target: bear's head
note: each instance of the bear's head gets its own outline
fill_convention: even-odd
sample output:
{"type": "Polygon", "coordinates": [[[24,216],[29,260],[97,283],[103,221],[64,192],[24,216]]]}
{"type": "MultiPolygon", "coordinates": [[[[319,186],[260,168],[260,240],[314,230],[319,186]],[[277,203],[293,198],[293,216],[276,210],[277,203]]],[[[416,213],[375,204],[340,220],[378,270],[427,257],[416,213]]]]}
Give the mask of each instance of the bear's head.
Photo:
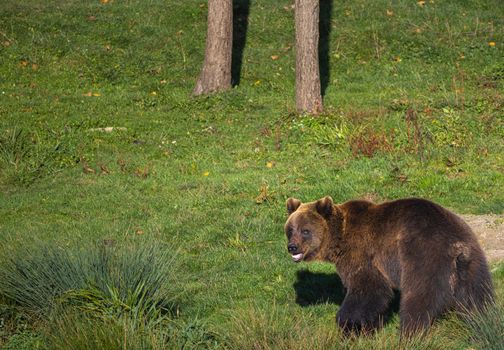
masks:
{"type": "Polygon", "coordinates": [[[285,231],[288,241],[287,249],[291,255],[294,262],[320,260],[324,260],[325,256],[324,248],[329,238],[329,228],[328,221],[333,213],[334,205],[332,198],[328,196],[314,202],[306,203],[302,203],[298,200],[293,198],[289,198],[286,203],[287,209],[289,216],[285,225],[285,231]]]}

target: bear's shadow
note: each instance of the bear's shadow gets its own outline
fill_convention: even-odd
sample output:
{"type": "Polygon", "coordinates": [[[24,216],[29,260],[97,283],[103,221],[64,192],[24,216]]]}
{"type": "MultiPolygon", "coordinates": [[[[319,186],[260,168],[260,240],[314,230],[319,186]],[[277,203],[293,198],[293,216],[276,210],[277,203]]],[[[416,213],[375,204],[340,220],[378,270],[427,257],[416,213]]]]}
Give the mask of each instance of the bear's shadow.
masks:
{"type": "MultiPolygon", "coordinates": [[[[308,270],[298,270],[296,274],[296,280],[293,286],[296,293],[296,303],[301,306],[304,307],[321,304],[332,304],[341,305],[345,297],[346,291],[338,274],[336,273],[326,273],[312,272],[308,270]]],[[[400,299],[400,294],[398,291],[394,291],[394,298],[386,315],[386,319],[389,319],[391,315],[396,313],[399,311],[400,299]]]]}
{"type": "Polygon", "coordinates": [[[346,291],[337,273],[326,273],[312,272],[308,270],[298,270],[296,274],[297,279],[293,286],[296,293],[296,303],[301,306],[305,307],[306,306],[329,303],[341,305],[345,296],[346,291]]]}

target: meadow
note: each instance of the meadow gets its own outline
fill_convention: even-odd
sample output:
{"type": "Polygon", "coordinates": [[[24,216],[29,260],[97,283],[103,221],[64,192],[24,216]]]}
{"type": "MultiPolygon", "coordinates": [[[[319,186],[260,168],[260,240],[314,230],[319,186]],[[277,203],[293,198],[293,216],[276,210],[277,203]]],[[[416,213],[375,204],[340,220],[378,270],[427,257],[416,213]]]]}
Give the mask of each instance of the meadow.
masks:
{"type": "Polygon", "coordinates": [[[0,349],[501,349],[504,336],[504,263],[491,264],[497,296],[496,306],[487,314],[464,320],[451,314],[436,322],[428,336],[399,343],[397,314],[375,335],[345,339],[335,325],[335,315],[344,294],[334,267],[326,264],[293,264],[287,252],[283,227],[286,217],[285,200],[292,196],[308,202],[329,194],[337,203],[358,197],[381,201],[413,196],[431,199],[461,214],[502,214],[504,210],[504,9],[500,0],[458,1],[322,1],[328,23],[325,33],[324,113],[316,117],[296,114],[294,98],[294,14],[291,0],[237,1],[237,15],[250,5],[239,83],[228,92],[197,98],[190,96],[203,61],[207,8],[205,0],[88,1],[66,0],[3,0],[0,9],[0,349]]]}

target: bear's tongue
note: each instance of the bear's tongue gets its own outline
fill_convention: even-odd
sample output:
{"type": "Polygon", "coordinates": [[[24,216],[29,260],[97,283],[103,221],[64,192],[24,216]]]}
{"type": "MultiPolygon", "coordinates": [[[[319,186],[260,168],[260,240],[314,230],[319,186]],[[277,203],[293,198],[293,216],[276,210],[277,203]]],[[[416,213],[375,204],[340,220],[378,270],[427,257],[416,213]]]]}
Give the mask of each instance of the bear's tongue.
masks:
{"type": "Polygon", "coordinates": [[[294,262],[300,262],[298,261],[302,260],[303,256],[303,253],[299,253],[299,254],[292,255],[292,258],[294,262]]]}

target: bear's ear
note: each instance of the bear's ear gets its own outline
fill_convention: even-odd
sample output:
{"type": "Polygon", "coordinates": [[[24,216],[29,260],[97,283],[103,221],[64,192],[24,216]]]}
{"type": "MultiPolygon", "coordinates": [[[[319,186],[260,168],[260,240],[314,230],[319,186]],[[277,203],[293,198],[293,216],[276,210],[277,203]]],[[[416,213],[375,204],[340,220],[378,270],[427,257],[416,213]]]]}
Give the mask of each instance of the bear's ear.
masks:
{"type": "Polygon", "coordinates": [[[292,197],[287,200],[286,205],[289,216],[290,215],[297,210],[300,205],[301,205],[301,201],[292,197]]]}
{"type": "Polygon", "coordinates": [[[326,218],[330,217],[332,214],[334,205],[333,200],[330,196],[326,196],[316,202],[316,209],[319,214],[326,218]]]}

